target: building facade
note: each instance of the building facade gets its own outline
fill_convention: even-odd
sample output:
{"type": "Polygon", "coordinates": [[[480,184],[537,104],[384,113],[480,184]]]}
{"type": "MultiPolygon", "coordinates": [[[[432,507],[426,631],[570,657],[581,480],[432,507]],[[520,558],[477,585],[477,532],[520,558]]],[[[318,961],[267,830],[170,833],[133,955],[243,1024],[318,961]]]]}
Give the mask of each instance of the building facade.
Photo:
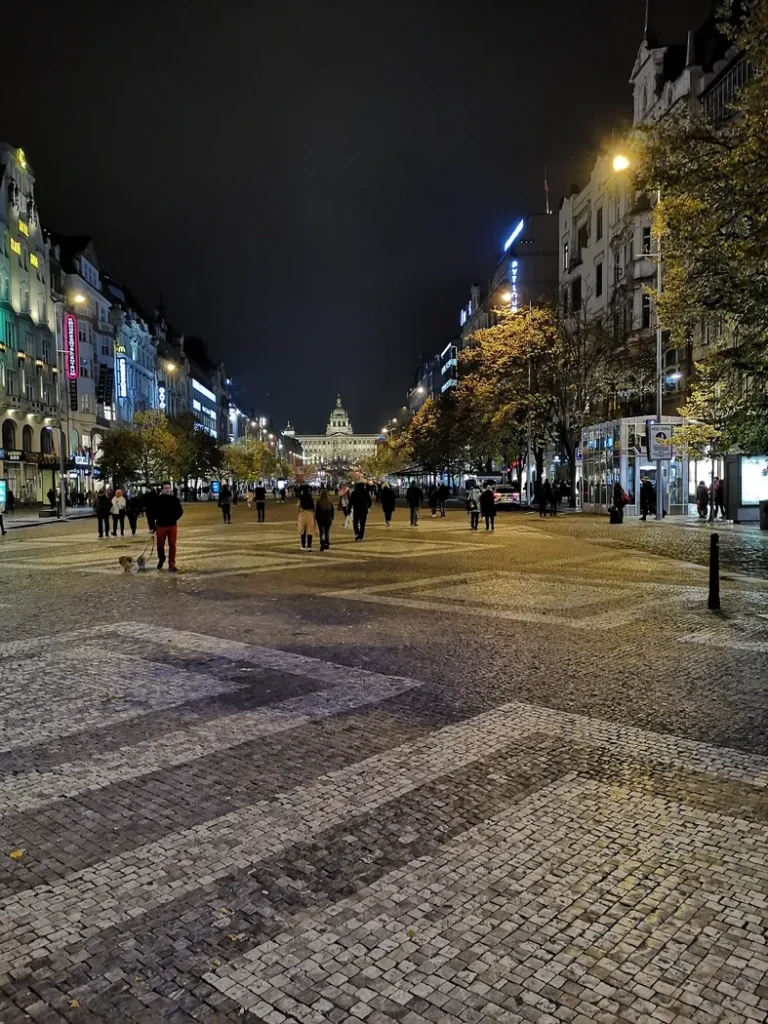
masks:
{"type": "Polygon", "coordinates": [[[33,172],[22,150],[4,143],[0,148],[0,478],[6,495],[9,490],[18,505],[43,501],[50,487],[56,489],[59,443],[57,396],[57,348],[54,311],[51,292],[50,244],[41,226],[35,198],[33,172]]]}
{"type": "Polygon", "coordinates": [[[338,396],[324,434],[316,435],[295,435],[302,447],[304,468],[316,467],[323,469],[354,465],[361,459],[373,456],[380,438],[379,434],[359,435],[354,433],[349,417],[342,404],[341,396],[338,396]]]}

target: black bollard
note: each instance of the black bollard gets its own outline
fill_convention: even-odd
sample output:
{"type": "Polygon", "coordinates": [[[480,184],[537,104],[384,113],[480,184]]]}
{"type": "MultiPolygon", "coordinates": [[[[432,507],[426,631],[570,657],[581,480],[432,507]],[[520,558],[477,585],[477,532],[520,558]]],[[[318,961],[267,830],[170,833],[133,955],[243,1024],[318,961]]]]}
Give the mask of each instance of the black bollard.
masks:
{"type": "Polygon", "coordinates": [[[709,584],[708,603],[709,610],[720,610],[720,577],[719,554],[719,533],[712,533],[710,541],[709,584]]]}

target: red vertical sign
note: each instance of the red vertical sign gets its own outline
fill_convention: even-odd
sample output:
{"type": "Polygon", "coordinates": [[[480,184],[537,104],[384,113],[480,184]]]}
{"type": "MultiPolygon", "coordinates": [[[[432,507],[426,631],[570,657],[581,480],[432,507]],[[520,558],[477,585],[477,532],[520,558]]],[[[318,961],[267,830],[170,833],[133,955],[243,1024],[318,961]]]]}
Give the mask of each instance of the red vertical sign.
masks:
{"type": "Polygon", "coordinates": [[[67,379],[71,381],[77,380],[79,373],[79,345],[77,320],[73,313],[65,313],[63,320],[64,348],[65,370],[67,379]]]}

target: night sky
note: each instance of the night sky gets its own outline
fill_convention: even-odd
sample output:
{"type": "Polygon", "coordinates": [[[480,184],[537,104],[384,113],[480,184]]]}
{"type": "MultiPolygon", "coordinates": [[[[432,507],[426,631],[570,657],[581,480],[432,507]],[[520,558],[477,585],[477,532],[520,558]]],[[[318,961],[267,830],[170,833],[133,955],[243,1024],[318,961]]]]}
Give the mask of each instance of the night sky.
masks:
{"type": "MultiPolygon", "coordinates": [[[[554,207],[573,181],[583,182],[596,149],[630,114],[628,79],[642,33],[645,0],[426,0],[389,4],[312,0],[134,0],[130,3],[45,1],[13,7],[4,49],[4,99],[0,136],[28,151],[44,222],[56,231],[91,234],[103,264],[151,309],[162,291],[173,328],[203,337],[233,375],[242,407],[264,410],[306,432],[321,430],[340,390],[357,431],[374,431],[399,410],[421,352],[432,354],[454,337],[471,282],[487,279],[511,224],[523,214],[543,210],[543,167],[547,163],[554,207]]],[[[654,26],[664,41],[681,41],[711,8],[707,0],[652,0],[654,26]]]]}

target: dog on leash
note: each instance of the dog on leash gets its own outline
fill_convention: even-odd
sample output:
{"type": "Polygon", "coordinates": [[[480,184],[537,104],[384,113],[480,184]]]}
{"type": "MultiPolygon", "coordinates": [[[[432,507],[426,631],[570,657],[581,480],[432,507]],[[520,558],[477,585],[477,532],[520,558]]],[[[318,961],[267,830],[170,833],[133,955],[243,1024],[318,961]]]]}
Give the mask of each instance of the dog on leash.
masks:
{"type": "Polygon", "coordinates": [[[118,562],[125,573],[130,573],[148,570],[146,555],[142,554],[135,559],[131,556],[125,555],[119,557],[118,562]]]}

